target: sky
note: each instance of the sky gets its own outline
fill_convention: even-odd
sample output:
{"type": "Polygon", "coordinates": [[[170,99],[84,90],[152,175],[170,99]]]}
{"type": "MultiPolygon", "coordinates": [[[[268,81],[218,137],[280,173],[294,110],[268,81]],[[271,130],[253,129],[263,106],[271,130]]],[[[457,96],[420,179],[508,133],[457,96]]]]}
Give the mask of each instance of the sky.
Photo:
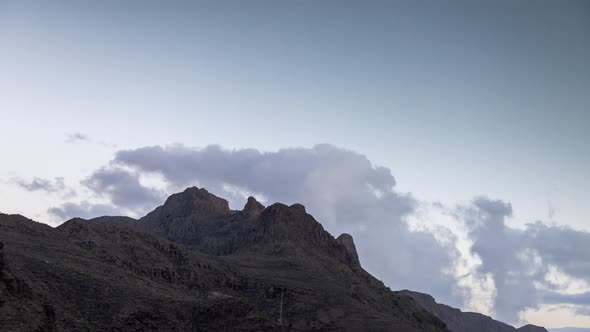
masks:
{"type": "Polygon", "coordinates": [[[163,202],[167,195],[191,185],[203,186],[228,199],[232,208],[240,209],[249,193],[266,202],[301,202],[334,236],[346,231],[354,235],[364,267],[395,289],[408,288],[431,293],[440,301],[469,310],[478,310],[517,325],[528,322],[551,327],[590,327],[590,205],[586,204],[590,193],[590,4],[586,1],[423,1],[281,1],[16,1],[0,0],[0,154],[0,212],[21,214],[55,226],[70,217],[120,213],[139,217],[163,202]],[[435,264],[418,263],[429,256],[435,264]]]}

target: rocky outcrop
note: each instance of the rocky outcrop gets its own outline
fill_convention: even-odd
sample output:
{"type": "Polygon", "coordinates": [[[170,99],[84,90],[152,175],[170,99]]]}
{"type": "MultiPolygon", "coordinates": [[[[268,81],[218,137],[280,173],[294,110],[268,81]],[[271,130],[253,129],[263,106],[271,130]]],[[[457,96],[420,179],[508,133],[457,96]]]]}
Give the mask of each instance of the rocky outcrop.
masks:
{"type": "Polygon", "coordinates": [[[186,189],[184,192],[171,195],[162,207],[162,213],[165,217],[169,218],[184,217],[193,215],[197,215],[200,217],[208,217],[223,216],[231,214],[227,200],[218,197],[201,188],[192,187],[186,189]]]}
{"type": "Polygon", "coordinates": [[[230,222],[240,218],[244,219],[239,212],[230,210],[227,201],[214,195],[203,189],[192,187],[180,193],[174,194],[168,198],[164,204],[136,222],[122,222],[126,225],[138,230],[152,233],[178,243],[200,249],[211,254],[220,255],[226,255],[235,251],[234,243],[241,234],[242,229],[247,225],[230,226],[230,222]],[[228,226],[236,229],[233,231],[227,231],[228,226]]]}
{"type": "Polygon", "coordinates": [[[360,265],[360,264],[354,241],[352,236],[346,233],[342,233],[337,239],[338,242],[343,245],[352,256],[356,262],[360,265]]]}
{"type": "Polygon", "coordinates": [[[137,221],[115,217],[102,217],[93,220],[119,222],[137,230],[154,234],[204,253],[221,256],[250,252],[289,255],[316,255],[319,247],[335,258],[355,268],[359,268],[358,257],[355,252],[336,240],[308,213],[302,204],[285,205],[277,202],[266,208],[252,197],[248,198],[243,210],[234,212],[228,208],[227,201],[204,190],[193,187],[172,196],[161,206],[137,221]]]}
{"type": "Polygon", "coordinates": [[[254,197],[250,196],[249,198],[248,196],[247,202],[244,207],[241,213],[246,219],[258,218],[262,212],[265,208],[262,204],[257,201],[254,197]]]}
{"type": "Polygon", "coordinates": [[[532,325],[526,325],[518,329],[502,322],[495,320],[488,316],[482,314],[471,312],[463,312],[460,310],[446,305],[437,303],[433,297],[427,294],[406,290],[398,292],[398,294],[410,297],[413,299],[425,309],[446,323],[449,329],[454,332],[469,332],[473,331],[490,332],[548,332],[545,328],[532,325]]]}

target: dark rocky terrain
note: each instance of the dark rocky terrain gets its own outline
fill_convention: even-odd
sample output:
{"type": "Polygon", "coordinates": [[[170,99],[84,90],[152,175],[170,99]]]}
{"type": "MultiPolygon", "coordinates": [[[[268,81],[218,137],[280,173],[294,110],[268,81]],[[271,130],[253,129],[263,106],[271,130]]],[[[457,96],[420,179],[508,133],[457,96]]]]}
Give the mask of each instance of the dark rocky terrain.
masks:
{"type": "Polygon", "coordinates": [[[226,201],[198,188],[190,188],[182,193],[172,195],[165,204],[139,220],[123,217],[103,217],[92,220],[72,219],[55,228],[15,215],[0,214],[0,331],[345,331],[448,331],[443,322],[425,310],[410,298],[393,292],[360,267],[352,237],[344,235],[335,240],[301,205],[274,204],[265,208],[251,197],[242,211],[231,211],[226,201]]]}
{"type": "Polygon", "coordinates": [[[278,203],[265,207],[251,197],[241,211],[230,210],[227,201],[198,188],[189,188],[183,192],[170,196],[164,204],[139,220],[126,217],[101,217],[90,220],[74,218],[55,228],[15,215],[0,214],[0,331],[402,331],[511,331],[534,332],[547,330],[532,326],[517,329],[480,314],[468,313],[437,303],[429,295],[407,291],[393,292],[362,268],[351,236],[345,233],[334,239],[299,203],[289,206],[278,203]]]}
{"type": "Polygon", "coordinates": [[[533,325],[527,325],[517,328],[493,319],[490,317],[479,313],[469,312],[465,312],[447,305],[437,303],[433,297],[427,294],[406,290],[397,292],[398,294],[408,296],[412,298],[428,311],[446,323],[448,328],[454,332],[469,332],[473,331],[488,332],[548,332],[545,328],[533,325]]]}

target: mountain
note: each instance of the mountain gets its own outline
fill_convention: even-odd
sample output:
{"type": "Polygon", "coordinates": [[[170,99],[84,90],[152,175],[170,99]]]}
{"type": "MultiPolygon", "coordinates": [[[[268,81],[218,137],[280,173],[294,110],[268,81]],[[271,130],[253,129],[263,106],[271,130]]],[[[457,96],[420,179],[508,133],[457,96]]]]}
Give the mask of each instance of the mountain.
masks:
{"type": "Polygon", "coordinates": [[[545,328],[533,325],[527,325],[517,328],[501,322],[479,313],[469,312],[465,312],[447,305],[437,303],[433,297],[427,294],[406,290],[396,292],[401,295],[407,296],[412,298],[429,312],[443,321],[452,332],[469,332],[473,331],[486,332],[548,332],[545,328]]]}
{"type": "Polygon", "coordinates": [[[278,203],[265,207],[250,196],[242,210],[230,210],[227,201],[201,189],[193,187],[169,197],[164,204],[140,219],[114,216],[106,216],[88,220],[74,218],[54,228],[17,215],[0,214],[0,331],[62,331],[79,330],[102,331],[202,331],[217,330],[254,331],[416,331],[548,332],[543,328],[528,324],[518,329],[478,313],[465,312],[436,302],[432,296],[407,290],[393,292],[362,268],[352,236],[345,233],[334,239],[299,203],[289,206],[278,203]]]}
{"type": "Polygon", "coordinates": [[[139,220],[125,217],[101,217],[92,220],[72,219],[55,228],[15,215],[0,214],[0,331],[204,331],[449,331],[445,324],[411,298],[391,291],[362,268],[351,235],[343,235],[335,240],[299,203],[289,206],[277,203],[266,208],[251,197],[241,211],[230,210],[226,201],[199,188],[189,188],[183,192],[172,195],[164,204],[139,220]]]}

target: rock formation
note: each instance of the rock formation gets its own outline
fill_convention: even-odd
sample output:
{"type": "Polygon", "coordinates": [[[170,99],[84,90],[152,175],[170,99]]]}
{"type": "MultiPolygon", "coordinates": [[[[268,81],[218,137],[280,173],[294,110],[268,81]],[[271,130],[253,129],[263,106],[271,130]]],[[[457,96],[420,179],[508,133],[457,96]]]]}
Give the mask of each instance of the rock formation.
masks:
{"type": "Polygon", "coordinates": [[[248,196],[247,202],[243,209],[241,213],[246,219],[257,218],[259,217],[262,212],[265,208],[262,204],[258,202],[255,198],[250,196],[249,198],[248,196]]]}
{"type": "Polygon", "coordinates": [[[352,236],[346,233],[342,233],[337,239],[338,242],[343,245],[352,256],[357,263],[360,264],[354,241],[352,236]]]}

